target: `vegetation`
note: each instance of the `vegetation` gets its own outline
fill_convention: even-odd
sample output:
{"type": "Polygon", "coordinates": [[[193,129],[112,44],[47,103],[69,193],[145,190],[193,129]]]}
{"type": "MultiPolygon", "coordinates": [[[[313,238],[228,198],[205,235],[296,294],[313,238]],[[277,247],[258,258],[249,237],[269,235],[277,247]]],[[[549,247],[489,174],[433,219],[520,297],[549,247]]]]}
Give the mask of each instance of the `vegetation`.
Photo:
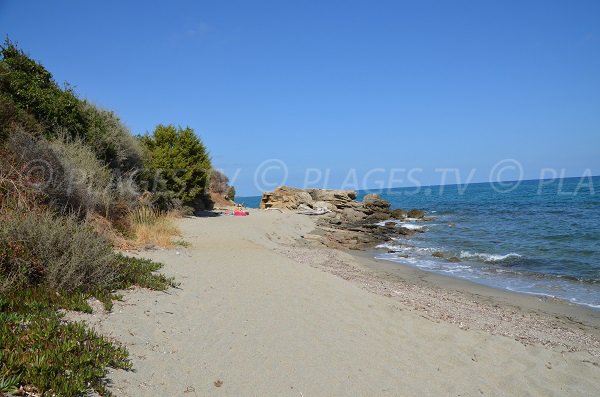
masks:
{"type": "Polygon", "coordinates": [[[46,289],[35,289],[12,294],[4,294],[0,299],[0,335],[3,345],[0,354],[0,392],[11,392],[17,394],[32,393],[28,395],[59,395],[66,396],[83,395],[90,388],[104,395],[109,395],[101,380],[106,373],[105,367],[128,369],[132,366],[127,360],[128,354],[124,348],[113,344],[105,338],[86,328],[83,323],[64,322],[57,309],[64,308],[85,311],[89,311],[89,305],[78,296],[64,297],[46,289]]]}
{"type": "Polygon", "coordinates": [[[56,216],[46,211],[40,213],[4,210],[0,216],[0,276],[2,280],[0,291],[11,289],[24,289],[31,285],[42,285],[54,289],[66,291],[109,288],[116,276],[117,270],[115,255],[111,246],[88,225],[79,223],[73,216],[56,216]]]}
{"type": "Polygon", "coordinates": [[[176,244],[173,238],[180,235],[179,230],[173,224],[172,219],[173,215],[169,214],[163,214],[160,210],[149,207],[140,207],[131,212],[130,218],[136,239],[137,245],[144,247],[148,245],[168,248],[176,244]]]}
{"type": "Polygon", "coordinates": [[[113,247],[186,244],[172,240],[180,233],[172,224],[173,210],[184,213],[187,205],[202,208],[210,205],[209,194],[211,163],[207,150],[191,129],[159,125],[153,133],[140,138],[134,137],[113,112],[101,109],[78,97],[70,86],[57,84],[49,71],[7,40],[0,49],[0,393],[17,392],[22,395],[63,396],[85,395],[91,388],[103,395],[108,395],[102,380],[108,367],[128,369],[127,350],[78,323],[67,322],[59,309],[91,311],[88,299],[97,298],[109,311],[118,290],[136,286],[159,290],[175,286],[175,281],[156,272],[162,265],[146,260],[128,257],[115,252],[113,247]]]}
{"type": "Polygon", "coordinates": [[[170,125],[158,125],[152,134],[146,135],[141,138],[141,142],[146,151],[148,164],[145,175],[147,181],[152,181],[153,185],[150,190],[154,190],[156,197],[155,203],[162,209],[172,208],[181,204],[203,209],[208,203],[207,195],[211,170],[211,163],[208,153],[201,141],[190,127],[184,129],[170,125]]]}
{"type": "Polygon", "coordinates": [[[233,202],[234,200],[235,202],[235,197],[236,193],[235,188],[234,186],[230,186],[225,197],[229,200],[233,202]]]}
{"type": "Polygon", "coordinates": [[[37,136],[41,134],[50,140],[66,135],[72,138],[81,138],[86,142],[97,157],[112,168],[125,172],[141,166],[141,148],[127,129],[112,112],[101,110],[78,98],[70,86],[60,87],[53,79],[51,74],[40,64],[30,58],[7,39],[0,49],[0,104],[6,114],[4,118],[11,122],[13,127],[20,125],[24,130],[37,136]]]}
{"type": "MultiPolygon", "coordinates": [[[[103,379],[107,373],[106,367],[131,369],[126,349],[89,329],[84,324],[64,321],[62,313],[57,310],[63,309],[92,312],[87,300],[94,296],[103,301],[106,308],[111,308],[111,300],[118,296],[106,292],[135,285],[158,290],[162,290],[176,285],[172,279],[153,273],[162,265],[146,260],[114,255],[116,270],[108,289],[85,293],[83,289],[68,291],[38,286],[33,288],[13,289],[0,293],[0,338],[2,345],[0,352],[0,392],[30,393],[43,396],[74,396],[85,395],[90,388],[103,395],[108,396],[103,379]]],[[[86,286],[88,290],[99,285],[86,286]]]]}
{"type": "Polygon", "coordinates": [[[210,191],[212,195],[217,195],[225,199],[230,201],[234,201],[235,197],[235,188],[229,185],[229,178],[225,174],[218,170],[213,169],[211,173],[210,182],[210,191]]]}
{"type": "Polygon", "coordinates": [[[211,173],[210,180],[210,190],[221,195],[226,196],[228,192],[229,188],[229,178],[225,174],[218,170],[213,169],[211,173]]]}

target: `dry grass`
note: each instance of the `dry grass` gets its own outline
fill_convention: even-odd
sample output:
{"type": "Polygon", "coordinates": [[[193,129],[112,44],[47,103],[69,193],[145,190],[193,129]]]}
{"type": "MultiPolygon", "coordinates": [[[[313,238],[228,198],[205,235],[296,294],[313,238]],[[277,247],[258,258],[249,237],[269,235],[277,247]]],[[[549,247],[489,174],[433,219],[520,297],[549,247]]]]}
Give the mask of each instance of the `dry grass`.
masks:
{"type": "Polygon", "coordinates": [[[166,248],[174,247],[175,243],[174,238],[182,235],[180,231],[174,224],[173,221],[176,217],[174,213],[166,213],[147,207],[141,207],[130,212],[130,219],[133,231],[135,244],[139,247],[143,248],[149,246],[156,246],[166,248]]]}

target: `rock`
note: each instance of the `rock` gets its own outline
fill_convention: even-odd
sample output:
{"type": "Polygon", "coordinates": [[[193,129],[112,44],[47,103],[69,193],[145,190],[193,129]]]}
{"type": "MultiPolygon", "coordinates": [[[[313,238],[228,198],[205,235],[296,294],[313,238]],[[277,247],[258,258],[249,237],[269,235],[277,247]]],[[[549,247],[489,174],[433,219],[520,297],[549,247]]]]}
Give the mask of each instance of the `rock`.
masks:
{"type": "Polygon", "coordinates": [[[454,263],[461,262],[461,261],[458,257],[454,256],[449,258],[448,257],[448,262],[450,262],[454,263]]]}
{"type": "Polygon", "coordinates": [[[439,251],[436,251],[432,253],[432,256],[438,258],[442,258],[444,257],[443,253],[439,251]]]}
{"type": "Polygon", "coordinates": [[[311,197],[313,201],[322,201],[330,203],[339,209],[347,208],[355,200],[356,196],[356,192],[351,190],[336,190],[314,189],[307,189],[306,191],[311,197]]]}
{"type": "MultiPolygon", "coordinates": [[[[357,250],[369,249],[398,235],[413,235],[416,231],[404,228],[398,228],[394,222],[390,222],[382,227],[377,226],[379,222],[389,220],[392,216],[390,209],[390,203],[376,194],[366,195],[362,202],[356,202],[356,192],[348,190],[297,189],[283,186],[263,195],[261,202],[261,208],[276,208],[294,210],[301,208],[328,208],[331,212],[325,215],[321,215],[316,218],[317,229],[322,237],[313,236],[315,232],[309,233],[304,236],[305,240],[312,240],[316,243],[320,243],[333,248],[343,248],[357,250]]],[[[404,217],[405,213],[396,211],[396,214],[404,217]]]]}
{"type": "Polygon", "coordinates": [[[342,218],[347,222],[354,223],[356,223],[365,219],[366,217],[365,213],[356,210],[352,208],[346,208],[340,213],[342,214],[342,218]]]}
{"type": "Polygon", "coordinates": [[[368,194],[363,199],[362,203],[365,208],[374,212],[389,212],[390,203],[388,201],[381,199],[378,194],[368,194]]]}
{"type": "Polygon", "coordinates": [[[384,212],[378,211],[368,216],[368,219],[374,221],[383,221],[387,220],[391,218],[391,214],[388,212],[384,212]]]}
{"type": "Polygon", "coordinates": [[[394,209],[391,213],[392,218],[401,220],[407,217],[407,212],[401,209],[394,209]]]}
{"type": "Polygon", "coordinates": [[[314,201],[313,204],[313,208],[325,208],[329,210],[334,211],[337,209],[335,205],[329,202],[323,201],[314,201]]]}
{"type": "Polygon", "coordinates": [[[411,236],[417,233],[417,230],[413,229],[409,229],[404,227],[400,227],[396,229],[398,234],[405,236],[411,236]]]}
{"type": "Polygon", "coordinates": [[[425,216],[425,212],[421,210],[413,209],[411,209],[407,214],[408,217],[411,218],[420,219],[424,217],[425,216]]]}
{"type": "Polygon", "coordinates": [[[271,208],[290,209],[296,209],[301,205],[305,205],[311,208],[313,207],[313,200],[310,194],[303,190],[290,187],[282,186],[269,193],[264,193],[260,205],[261,209],[271,208]]]}

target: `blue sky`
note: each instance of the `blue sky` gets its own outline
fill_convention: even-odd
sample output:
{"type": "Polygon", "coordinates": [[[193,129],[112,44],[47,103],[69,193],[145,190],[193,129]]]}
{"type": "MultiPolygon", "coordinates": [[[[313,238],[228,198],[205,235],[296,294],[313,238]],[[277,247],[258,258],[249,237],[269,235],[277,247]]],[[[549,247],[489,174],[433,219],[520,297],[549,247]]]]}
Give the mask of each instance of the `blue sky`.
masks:
{"type": "Polygon", "coordinates": [[[193,127],[211,151],[214,165],[225,170],[242,195],[251,195],[280,182],[302,186],[307,179],[316,187],[378,187],[382,184],[402,185],[446,183],[487,180],[499,160],[516,159],[524,172],[506,171],[502,179],[550,177],[554,175],[579,176],[589,171],[600,175],[600,4],[594,1],[192,1],[151,2],[147,1],[0,1],[0,34],[8,36],[52,72],[58,82],[69,81],[80,95],[117,113],[135,134],[150,131],[160,122],[193,127]],[[257,175],[257,166],[273,158],[284,162],[288,177],[267,163],[257,175]]]}

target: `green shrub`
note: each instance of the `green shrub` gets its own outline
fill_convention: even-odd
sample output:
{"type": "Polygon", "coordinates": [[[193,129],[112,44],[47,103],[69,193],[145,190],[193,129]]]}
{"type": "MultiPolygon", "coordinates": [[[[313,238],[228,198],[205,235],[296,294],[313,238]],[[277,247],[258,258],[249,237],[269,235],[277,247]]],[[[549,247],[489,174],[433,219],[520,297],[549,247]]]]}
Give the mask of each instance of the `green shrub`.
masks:
{"type": "Polygon", "coordinates": [[[43,125],[45,134],[49,137],[66,132],[73,136],[84,136],[87,129],[87,120],[82,104],[68,85],[62,88],[54,81],[51,74],[40,64],[29,57],[13,43],[7,39],[0,49],[0,91],[22,110],[30,114],[43,125]]]}
{"type": "Polygon", "coordinates": [[[226,195],[226,198],[232,201],[235,201],[235,197],[236,193],[235,188],[234,186],[230,186],[228,191],[226,195]]]}
{"type": "MultiPolygon", "coordinates": [[[[0,92],[0,144],[5,141],[12,131],[16,130],[16,129],[28,131],[33,134],[38,136],[42,134],[43,128],[35,119],[34,117],[21,109],[9,98],[4,95],[0,92]]],[[[0,66],[0,76],[2,73],[2,69],[0,66]]]]}
{"type": "Polygon", "coordinates": [[[162,274],[155,272],[162,268],[161,264],[147,259],[130,257],[120,254],[116,254],[118,266],[117,277],[114,282],[112,287],[115,289],[124,289],[133,285],[154,290],[163,291],[171,287],[177,287],[179,284],[171,277],[167,277],[162,274]]]}
{"type": "Polygon", "coordinates": [[[147,153],[147,166],[143,176],[147,184],[146,188],[154,193],[157,204],[163,208],[167,208],[175,200],[180,200],[182,204],[198,208],[204,206],[207,200],[207,190],[211,168],[211,162],[207,150],[191,128],[184,129],[170,125],[158,125],[152,134],[141,137],[141,142],[147,153]]]}
{"type": "Polygon", "coordinates": [[[141,168],[142,151],[139,144],[129,131],[112,112],[102,110],[78,98],[74,91],[67,85],[60,87],[53,79],[51,73],[40,64],[29,57],[13,43],[7,40],[0,49],[0,125],[0,138],[7,135],[6,129],[10,126],[9,121],[17,120],[26,132],[42,133],[51,140],[66,135],[72,138],[78,137],[84,140],[90,147],[98,159],[106,163],[110,168],[125,172],[141,168]]]}
{"type": "Polygon", "coordinates": [[[84,107],[88,121],[88,128],[86,134],[86,141],[92,147],[98,158],[110,166],[110,168],[124,172],[141,169],[143,165],[142,162],[142,150],[138,141],[123,124],[117,116],[112,112],[100,109],[90,103],[85,103],[84,107]]]}

